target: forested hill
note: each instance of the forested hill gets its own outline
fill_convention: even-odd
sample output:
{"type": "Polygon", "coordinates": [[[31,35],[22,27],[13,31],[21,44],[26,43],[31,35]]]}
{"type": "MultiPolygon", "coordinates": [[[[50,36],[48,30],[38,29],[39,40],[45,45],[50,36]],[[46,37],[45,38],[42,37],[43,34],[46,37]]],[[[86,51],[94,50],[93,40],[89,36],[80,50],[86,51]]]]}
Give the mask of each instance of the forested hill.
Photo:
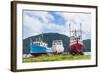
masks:
{"type": "MultiPolygon", "coordinates": [[[[45,34],[41,34],[34,36],[32,36],[23,40],[23,53],[29,53],[30,49],[30,45],[32,42],[33,41],[39,40],[41,38],[42,41],[47,43],[48,45],[48,47],[52,47],[52,41],[57,40],[62,40],[63,42],[64,50],[65,52],[69,51],[69,37],[65,35],[57,33],[43,33],[45,34]]],[[[85,50],[83,51],[90,51],[91,46],[90,48],[91,41],[89,38],[88,40],[84,40],[83,42],[85,46],[85,50]]]]}

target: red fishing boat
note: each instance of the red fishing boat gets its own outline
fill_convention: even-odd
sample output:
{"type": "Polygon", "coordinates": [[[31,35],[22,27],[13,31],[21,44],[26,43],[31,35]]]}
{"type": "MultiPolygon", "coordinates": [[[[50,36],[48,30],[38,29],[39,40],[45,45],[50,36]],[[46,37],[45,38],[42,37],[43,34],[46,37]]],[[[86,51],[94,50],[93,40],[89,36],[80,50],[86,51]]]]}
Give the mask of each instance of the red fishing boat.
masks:
{"type": "MultiPolygon", "coordinates": [[[[70,53],[73,54],[78,54],[83,55],[83,45],[84,45],[82,40],[82,36],[81,23],[80,26],[80,30],[74,29],[75,30],[71,30],[71,27],[70,30],[70,45],[69,43],[70,49],[70,53]]],[[[70,27],[72,26],[68,26],[70,27]]]]}

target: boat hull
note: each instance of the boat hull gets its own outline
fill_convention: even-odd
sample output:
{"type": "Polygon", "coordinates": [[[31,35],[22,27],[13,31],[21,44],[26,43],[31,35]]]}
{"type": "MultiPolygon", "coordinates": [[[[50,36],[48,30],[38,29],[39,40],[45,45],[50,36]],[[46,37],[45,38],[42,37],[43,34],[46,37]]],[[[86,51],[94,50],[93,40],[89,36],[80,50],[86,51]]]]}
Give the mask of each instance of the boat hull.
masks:
{"type": "Polygon", "coordinates": [[[52,52],[51,48],[44,47],[35,45],[32,45],[31,48],[31,52],[30,50],[31,55],[38,56],[42,54],[49,54],[47,53],[52,52]]]}
{"type": "Polygon", "coordinates": [[[79,54],[83,55],[83,51],[82,50],[83,46],[82,42],[73,42],[75,43],[71,43],[70,46],[70,53],[73,54],[79,54]]]}

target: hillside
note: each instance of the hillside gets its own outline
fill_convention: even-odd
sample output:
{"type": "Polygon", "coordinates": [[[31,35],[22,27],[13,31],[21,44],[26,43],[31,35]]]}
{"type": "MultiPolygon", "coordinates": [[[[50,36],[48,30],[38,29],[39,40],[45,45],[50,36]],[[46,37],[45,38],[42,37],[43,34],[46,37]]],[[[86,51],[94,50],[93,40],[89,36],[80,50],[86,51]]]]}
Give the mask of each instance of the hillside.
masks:
{"type": "Polygon", "coordinates": [[[90,52],[91,50],[91,40],[89,39],[85,40],[83,40],[85,50],[84,48],[85,53],[86,52],[90,52]]]}
{"type": "MultiPolygon", "coordinates": [[[[55,40],[62,40],[63,42],[64,50],[65,52],[69,51],[69,37],[65,35],[57,33],[44,33],[46,34],[35,35],[37,36],[32,36],[23,40],[23,46],[24,50],[23,48],[23,53],[29,53],[30,49],[30,45],[31,43],[29,42],[35,41],[41,37],[42,41],[46,42],[48,45],[48,47],[52,47],[52,41],[55,40]]],[[[85,46],[85,50],[83,51],[90,51],[90,44],[91,42],[89,38],[88,40],[84,40],[83,42],[85,46]]]]}

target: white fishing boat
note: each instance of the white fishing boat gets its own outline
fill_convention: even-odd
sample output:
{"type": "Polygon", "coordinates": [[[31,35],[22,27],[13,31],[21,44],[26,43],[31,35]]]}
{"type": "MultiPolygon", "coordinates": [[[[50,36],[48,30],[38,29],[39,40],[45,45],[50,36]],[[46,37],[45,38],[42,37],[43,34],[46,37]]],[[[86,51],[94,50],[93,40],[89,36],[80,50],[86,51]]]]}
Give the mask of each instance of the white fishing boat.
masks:
{"type": "Polygon", "coordinates": [[[63,53],[64,51],[63,43],[62,40],[54,40],[52,43],[52,51],[55,53],[63,53]]]}

